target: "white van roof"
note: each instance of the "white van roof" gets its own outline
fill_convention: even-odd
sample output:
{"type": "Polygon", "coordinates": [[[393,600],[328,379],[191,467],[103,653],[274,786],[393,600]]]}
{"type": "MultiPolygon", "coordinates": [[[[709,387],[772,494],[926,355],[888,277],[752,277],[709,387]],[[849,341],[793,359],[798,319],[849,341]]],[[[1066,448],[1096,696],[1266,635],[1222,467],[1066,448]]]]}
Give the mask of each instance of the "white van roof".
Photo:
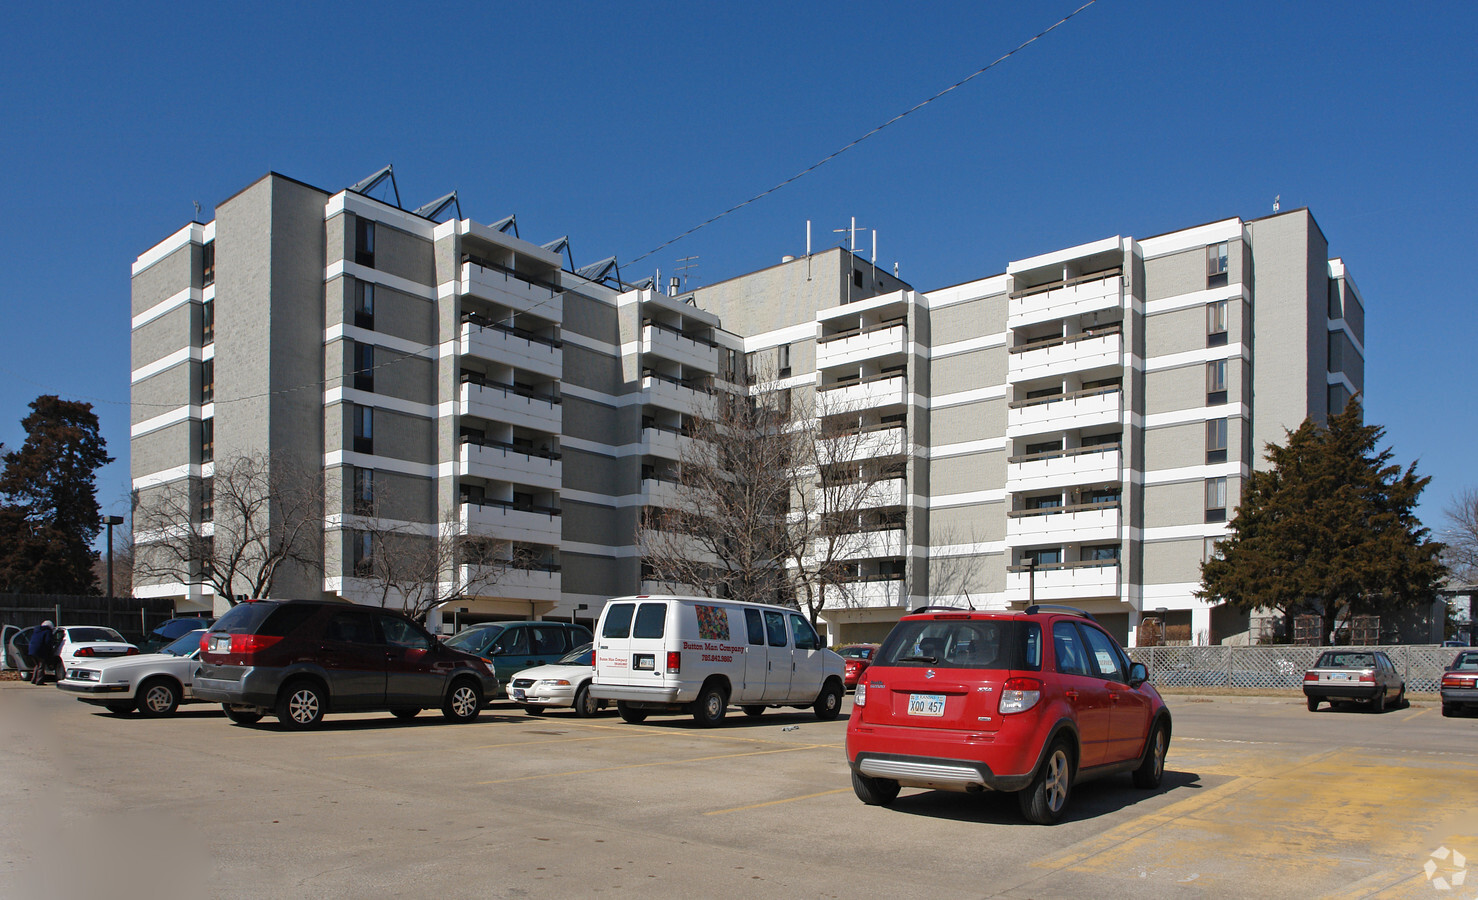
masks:
{"type": "Polygon", "coordinates": [[[675,601],[687,603],[720,604],[801,614],[798,608],[779,605],[690,595],[673,595],[651,594],[649,595],[633,595],[609,598],[606,602],[606,608],[612,603],[626,601],[675,601]]]}

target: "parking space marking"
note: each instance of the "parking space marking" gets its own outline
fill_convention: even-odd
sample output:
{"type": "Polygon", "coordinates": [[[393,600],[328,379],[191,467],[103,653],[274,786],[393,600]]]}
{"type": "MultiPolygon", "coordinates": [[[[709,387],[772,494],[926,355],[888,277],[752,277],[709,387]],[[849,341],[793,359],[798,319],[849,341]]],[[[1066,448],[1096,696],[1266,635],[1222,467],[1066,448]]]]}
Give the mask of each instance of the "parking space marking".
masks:
{"type": "Polygon", "coordinates": [[[708,816],[751,810],[810,799],[818,797],[847,792],[851,788],[839,788],[800,796],[780,799],[726,809],[705,812],[703,815],[708,816]]]}
{"type": "Polygon", "coordinates": [[[505,784],[549,778],[565,777],[642,768],[675,765],[716,760],[794,752],[819,749],[832,749],[829,745],[817,744],[809,744],[786,748],[761,750],[738,753],[711,755],[709,756],[585,769],[545,773],[514,778],[475,782],[478,785],[488,785],[505,784]]]}
{"type": "MultiPolygon", "coordinates": [[[[624,737],[635,738],[652,738],[664,736],[659,733],[640,734],[602,735],[545,740],[511,741],[499,743],[477,745],[472,747],[452,747],[442,748],[447,752],[465,753],[471,750],[485,750],[567,743],[620,740],[624,737]]],[[[367,754],[332,756],[326,758],[333,760],[366,759],[408,755],[424,756],[429,750],[393,751],[367,754]]]]}
{"type": "Polygon", "coordinates": [[[1431,707],[1429,707],[1416,710],[1403,717],[1400,721],[1404,722],[1408,721],[1425,714],[1431,711],[1431,707]]]}

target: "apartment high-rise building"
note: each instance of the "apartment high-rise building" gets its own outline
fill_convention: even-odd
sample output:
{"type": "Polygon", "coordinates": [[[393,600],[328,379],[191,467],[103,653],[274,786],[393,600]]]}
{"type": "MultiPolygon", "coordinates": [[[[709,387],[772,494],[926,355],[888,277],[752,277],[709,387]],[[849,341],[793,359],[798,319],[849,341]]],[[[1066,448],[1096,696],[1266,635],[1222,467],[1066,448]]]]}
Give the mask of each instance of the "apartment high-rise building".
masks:
{"type": "MultiPolygon", "coordinates": [[[[905,610],[927,603],[1001,607],[1035,601],[1082,605],[1128,640],[1141,616],[1159,614],[1205,641],[1246,627],[1194,598],[1202,561],[1235,509],[1244,477],[1261,462],[1261,447],[1310,416],[1319,421],[1363,387],[1363,306],[1358,292],[1306,209],[1248,222],[1233,218],[1150,238],[1114,237],[1007,264],[1004,273],[924,293],[839,247],[688,292],[623,281],[614,259],[576,270],[564,238],[540,246],[521,239],[511,218],[492,225],[407,211],[352,189],[330,193],[272,173],[218,205],[214,222],[190,224],[138,258],[133,272],[133,480],[140,497],[183,483],[208,496],[217,460],[256,451],[324,474],[322,544],[314,565],[283,571],[272,593],[381,602],[359,567],[371,548],[367,516],[430,542],[449,532],[487,537],[504,564],[430,621],[546,617],[593,619],[605,598],[646,589],[637,538],[642,508],[669,504],[690,418],[711,409],[718,389],[742,391],[756,366],[768,373],[764,390],[790,390],[857,433],[853,463],[875,482],[846,577],[821,617],[832,641],[880,638],[905,610]]],[[[223,606],[202,584],[163,580],[135,590],[175,598],[182,610],[223,606]]]]}

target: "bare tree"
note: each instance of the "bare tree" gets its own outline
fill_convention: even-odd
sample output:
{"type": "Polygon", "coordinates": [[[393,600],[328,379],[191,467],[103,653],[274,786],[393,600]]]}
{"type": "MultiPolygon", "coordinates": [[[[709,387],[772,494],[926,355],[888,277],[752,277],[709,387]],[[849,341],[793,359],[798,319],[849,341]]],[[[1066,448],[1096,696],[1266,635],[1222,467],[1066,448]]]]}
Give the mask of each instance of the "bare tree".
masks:
{"type": "Polygon", "coordinates": [[[1478,582],[1478,489],[1469,488],[1455,497],[1446,511],[1449,527],[1445,536],[1444,559],[1457,579],[1467,584],[1478,582]]]}
{"type": "Polygon", "coordinates": [[[374,506],[354,521],[356,531],[368,545],[368,552],[354,567],[355,575],[381,606],[402,608],[410,615],[423,621],[434,608],[456,600],[486,596],[509,570],[536,568],[544,564],[542,548],[464,533],[455,512],[444,513],[438,525],[429,527],[385,519],[374,506]]]}
{"type": "Polygon", "coordinates": [[[314,572],[321,569],[323,486],[321,472],[304,468],[288,459],[255,452],[216,460],[213,475],[204,479],[184,479],[134,493],[135,556],[132,576],[140,582],[161,581],[206,585],[233,606],[236,596],[267,597],[284,566],[295,565],[314,572]]]}

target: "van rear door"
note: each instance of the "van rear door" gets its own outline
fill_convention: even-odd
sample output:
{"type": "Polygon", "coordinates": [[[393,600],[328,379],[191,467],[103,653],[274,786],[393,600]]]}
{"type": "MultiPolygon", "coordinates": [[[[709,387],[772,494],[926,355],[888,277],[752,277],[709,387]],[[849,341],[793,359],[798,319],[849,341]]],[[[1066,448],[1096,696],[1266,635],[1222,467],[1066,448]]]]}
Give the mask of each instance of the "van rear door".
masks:
{"type": "Polygon", "coordinates": [[[596,681],[600,684],[639,686],[657,686],[662,684],[666,670],[666,636],[668,611],[674,605],[664,600],[610,602],[604,610],[600,636],[596,643],[596,681]]]}

